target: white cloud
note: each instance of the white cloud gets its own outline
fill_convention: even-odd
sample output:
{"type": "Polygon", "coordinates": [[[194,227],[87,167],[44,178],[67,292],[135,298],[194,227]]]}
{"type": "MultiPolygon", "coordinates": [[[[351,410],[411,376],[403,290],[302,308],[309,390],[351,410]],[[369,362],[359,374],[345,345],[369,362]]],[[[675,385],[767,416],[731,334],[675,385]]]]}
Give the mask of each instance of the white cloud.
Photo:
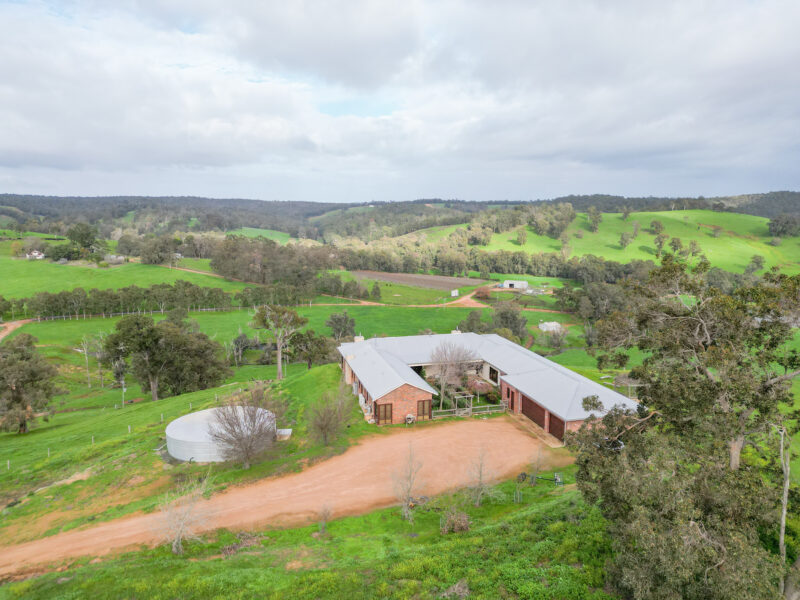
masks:
{"type": "Polygon", "coordinates": [[[169,3],[142,1],[126,3],[0,4],[0,185],[9,192],[195,194],[292,199],[391,200],[436,196],[473,199],[546,197],[566,193],[691,194],[735,193],[799,187],[800,41],[793,28],[800,19],[800,4],[784,0],[652,3],[632,2],[396,2],[266,3],[175,0],[169,3]]]}

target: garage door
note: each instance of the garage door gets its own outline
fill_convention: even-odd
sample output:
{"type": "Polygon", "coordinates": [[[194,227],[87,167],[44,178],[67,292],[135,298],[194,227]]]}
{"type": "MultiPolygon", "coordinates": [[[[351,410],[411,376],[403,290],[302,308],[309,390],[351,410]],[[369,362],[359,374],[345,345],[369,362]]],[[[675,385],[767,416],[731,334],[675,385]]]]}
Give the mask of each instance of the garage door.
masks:
{"type": "Polygon", "coordinates": [[[545,424],[545,409],[527,397],[523,395],[521,397],[521,409],[522,413],[541,427],[544,428],[545,424]]]}
{"type": "Polygon", "coordinates": [[[565,422],[561,419],[555,416],[551,412],[550,417],[550,421],[549,423],[550,429],[549,433],[558,439],[563,441],[565,430],[565,422]]]}

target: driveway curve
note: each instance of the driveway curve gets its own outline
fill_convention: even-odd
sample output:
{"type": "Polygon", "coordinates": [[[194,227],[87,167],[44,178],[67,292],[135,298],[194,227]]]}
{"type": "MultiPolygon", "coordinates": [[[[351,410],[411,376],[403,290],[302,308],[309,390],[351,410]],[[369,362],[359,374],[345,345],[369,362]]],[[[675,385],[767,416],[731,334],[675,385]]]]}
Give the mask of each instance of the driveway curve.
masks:
{"type": "MultiPolygon", "coordinates": [[[[492,479],[503,479],[519,473],[539,454],[543,469],[563,466],[572,462],[572,457],[563,450],[552,450],[507,416],[501,418],[467,420],[424,427],[405,429],[365,438],[342,454],[317,464],[299,473],[263,480],[253,484],[229,489],[201,503],[201,509],[208,518],[204,530],[209,531],[220,528],[249,529],[266,526],[289,526],[312,522],[322,507],[330,508],[334,517],[356,514],[396,504],[393,488],[393,473],[401,468],[411,444],[417,459],[423,463],[419,476],[418,494],[435,495],[472,483],[471,466],[482,451],[492,479]]],[[[160,542],[158,534],[160,513],[135,515],[83,529],[69,531],[19,545],[0,547],[0,579],[16,574],[40,572],[45,569],[40,566],[83,556],[98,556],[142,545],[153,545],[160,542]]]]}

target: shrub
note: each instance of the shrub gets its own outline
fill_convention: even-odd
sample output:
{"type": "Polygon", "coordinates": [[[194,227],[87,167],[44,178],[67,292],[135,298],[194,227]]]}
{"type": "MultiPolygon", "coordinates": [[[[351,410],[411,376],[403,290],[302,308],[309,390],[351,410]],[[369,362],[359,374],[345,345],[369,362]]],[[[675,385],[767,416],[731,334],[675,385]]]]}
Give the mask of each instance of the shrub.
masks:
{"type": "Polygon", "coordinates": [[[446,535],[450,533],[469,531],[470,527],[470,520],[469,515],[455,506],[450,506],[445,510],[440,519],[440,531],[442,535],[446,535]]]}

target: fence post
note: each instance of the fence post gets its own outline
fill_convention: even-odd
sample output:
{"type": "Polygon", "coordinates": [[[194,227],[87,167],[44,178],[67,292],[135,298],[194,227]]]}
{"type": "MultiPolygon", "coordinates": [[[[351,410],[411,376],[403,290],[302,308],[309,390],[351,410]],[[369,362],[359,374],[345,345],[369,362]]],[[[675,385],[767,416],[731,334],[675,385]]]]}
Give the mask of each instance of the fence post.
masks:
{"type": "Polygon", "coordinates": [[[128,432],[130,435],[131,431],[131,427],[132,426],[128,425],[128,432]]]}
{"type": "Polygon", "coordinates": [[[92,435],[91,442],[92,445],[94,445],[94,435],[92,435]]]}
{"type": "Polygon", "coordinates": [[[7,460],[7,470],[10,470],[10,460],[7,460]]]}
{"type": "Polygon", "coordinates": [[[192,408],[192,404],[193,403],[189,402],[189,409],[191,412],[192,408]]]}
{"type": "Polygon", "coordinates": [[[163,416],[163,413],[161,413],[161,422],[162,424],[164,420],[163,416]]]}
{"type": "Polygon", "coordinates": [[[47,455],[49,459],[50,457],[50,449],[48,446],[47,451],[47,455]]]}

